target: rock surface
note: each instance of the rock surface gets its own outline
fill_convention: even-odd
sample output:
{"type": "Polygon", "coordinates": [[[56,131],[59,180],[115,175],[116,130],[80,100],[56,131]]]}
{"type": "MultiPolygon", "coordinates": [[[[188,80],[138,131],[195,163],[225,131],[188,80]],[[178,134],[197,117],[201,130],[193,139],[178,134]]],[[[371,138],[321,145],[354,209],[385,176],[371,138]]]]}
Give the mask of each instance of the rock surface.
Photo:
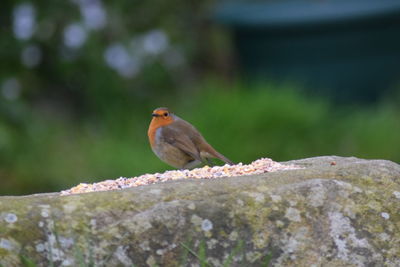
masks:
{"type": "Polygon", "coordinates": [[[4,266],[20,266],[24,260],[33,262],[39,266],[75,266],[92,263],[96,266],[197,266],[202,262],[211,266],[301,266],[400,266],[400,165],[389,161],[334,157],[319,157],[287,162],[305,167],[305,169],[289,170],[244,177],[236,177],[207,180],[182,180],[121,190],[62,196],[58,194],[43,194],[18,197],[0,197],[0,263],[4,266]]]}

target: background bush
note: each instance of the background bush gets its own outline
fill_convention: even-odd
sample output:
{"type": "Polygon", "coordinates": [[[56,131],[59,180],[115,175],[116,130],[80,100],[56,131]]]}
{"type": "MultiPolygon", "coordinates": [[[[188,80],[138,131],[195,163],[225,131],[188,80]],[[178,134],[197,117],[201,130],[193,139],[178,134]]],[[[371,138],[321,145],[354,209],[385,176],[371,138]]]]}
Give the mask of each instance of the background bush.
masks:
{"type": "MultiPolygon", "coordinates": [[[[280,161],[323,155],[355,156],[365,158],[383,158],[399,162],[400,154],[398,133],[400,132],[400,109],[393,104],[385,103],[380,105],[355,109],[333,106],[321,99],[310,99],[291,89],[266,85],[246,86],[212,82],[201,85],[203,90],[184,101],[166,101],[178,115],[194,124],[214,147],[233,161],[247,163],[261,157],[268,157],[280,161]]],[[[126,116],[109,119],[103,117],[95,121],[87,120],[78,123],[51,117],[45,118],[39,114],[32,114],[28,133],[18,138],[16,144],[6,157],[2,169],[2,194],[15,194],[62,190],[83,182],[91,182],[117,178],[121,176],[130,177],[146,173],[161,172],[171,168],[157,159],[149,147],[146,133],[150,117],[151,109],[144,109],[126,116]]]]}
{"type": "Polygon", "coordinates": [[[160,161],[152,152],[148,144],[146,133],[153,109],[160,106],[169,106],[178,115],[194,124],[214,147],[233,161],[248,163],[260,157],[268,157],[280,161],[330,154],[368,158],[383,158],[400,162],[399,119],[400,113],[396,98],[367,106],[340,106],[331,104],[328,99],[316,98],[304,93],[295,85],[243,82],[234,63],[232,47],[227,33],[209,22],[209,15],[213,1],[124,1],[105,2],[90,0],[68,1],[5,1],[0,12],[1,31],[0,48],[0,165],[0,195],[22,194],[63,190],[82,182],[91,182],[163,171],[171,168],[160,161]],[[31,31],[18,29],[18,17],[22,14],[33,21],[31,31]]]}

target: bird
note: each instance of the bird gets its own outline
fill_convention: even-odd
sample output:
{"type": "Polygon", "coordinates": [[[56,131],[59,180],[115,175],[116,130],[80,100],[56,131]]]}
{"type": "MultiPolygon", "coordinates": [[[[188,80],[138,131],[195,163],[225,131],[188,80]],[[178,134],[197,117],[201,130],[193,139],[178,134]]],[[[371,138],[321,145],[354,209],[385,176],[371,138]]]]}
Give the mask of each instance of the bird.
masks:
{"type": "Polygon", "coordinates": [[[202,163],[213,165],[212,164],[211,158],[216,158],[221,160],[230,165],[234,165],[234,163],[223,155],[215,150],[205,139],[195,127],[188,122],[180,118],[170,111],[165,107],[156,108],[152,113],[152,119],[148,131],[148,136],[151,147],[154,153],[164,162],[178,169],[190,169],[202,163]]]}

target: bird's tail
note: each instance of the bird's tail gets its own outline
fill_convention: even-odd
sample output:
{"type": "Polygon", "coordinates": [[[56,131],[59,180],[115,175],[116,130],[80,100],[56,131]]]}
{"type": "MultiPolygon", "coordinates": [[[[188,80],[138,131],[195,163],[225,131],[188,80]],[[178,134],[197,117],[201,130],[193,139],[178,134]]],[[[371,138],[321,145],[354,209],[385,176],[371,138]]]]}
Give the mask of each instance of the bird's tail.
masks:
{"type": "Polygon", "coordinates": [[[234,165],[234,163],[223,155],[216,151],[216,155],[215,153],[216,158],[220,159],[221,160],[230,165],[234,165]]]}
{"type": "MultiPolygon", "coordinates": [[[[235,165],[233,162],[217,151],[210,145],[206,143],[203,147],[202,150],[202,151],[206,152],[206,155],[202,156],[204,159],[211,158],[216,158],[221,160],[230,165],[235,165]]],[[[207,160],[208,162],[210,161],[208,160],[207,160]]]]}

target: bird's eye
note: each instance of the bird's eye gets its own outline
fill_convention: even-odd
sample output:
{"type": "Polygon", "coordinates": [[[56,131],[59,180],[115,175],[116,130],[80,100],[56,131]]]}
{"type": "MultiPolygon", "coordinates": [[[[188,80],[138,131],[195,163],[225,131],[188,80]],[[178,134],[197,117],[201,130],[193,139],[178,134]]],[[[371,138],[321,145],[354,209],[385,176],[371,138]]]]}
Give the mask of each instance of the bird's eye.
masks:
{"type": "Polygon", "coordinates": [[[169,115],[166,111],[163,115],[165,116],[165,117],[169,115]]]}

